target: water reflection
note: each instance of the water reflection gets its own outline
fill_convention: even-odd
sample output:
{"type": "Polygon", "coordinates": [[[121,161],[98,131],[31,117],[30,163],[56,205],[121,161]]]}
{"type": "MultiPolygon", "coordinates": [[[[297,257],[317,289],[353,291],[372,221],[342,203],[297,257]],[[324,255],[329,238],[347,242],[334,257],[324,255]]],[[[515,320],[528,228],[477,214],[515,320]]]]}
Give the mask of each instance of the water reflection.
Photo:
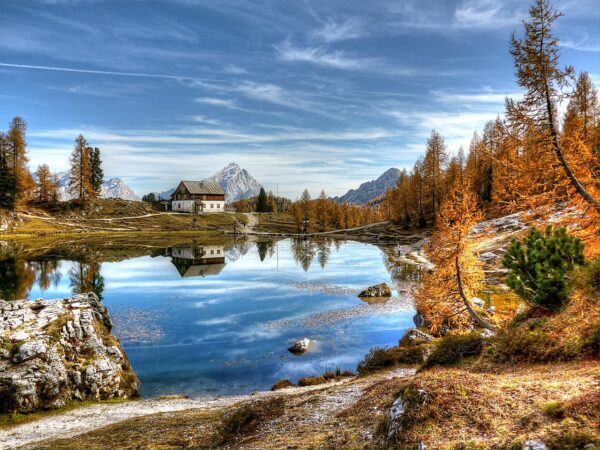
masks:
{"type": "Polygon", "coordinates": [[[342,245],[340,241],[325,238],[318,240],[301,239],[293,239],[291,247],[295,260],[303,269],[306,273],[308,271],[315,257],[317,257],[318,262],[323,270],[326,266],[330,256],[332,244],[335,242],[337,250],[342,245]]]}
{"type": "Polygon", "coordinates": [[[225,266],[225,250],[224,246],[208,245],[203,245],[195,242],[191,245],[171,247],[166,249],[165,254],[171,257],[171,261],[178,271],[182,278],[195,277],[202,277],[219,274],[225,266]]]}
{"type": "Polygon", "coordinates": [[[0,258],[0,299],[64,297],[74,292],[94,291],[102,298],[115,324],[114,333],[121,341],[136,372],[142,381],[142,394],[148,396],[175,393],[194,395],[243,393],[258,389],[268,389],[276,379],[316,375],[335,368],[354,370],[358,361],[371,347],[394,345],[407,327],[411,325],[414,312],[405,292],[410,289],[410,282],[419,278],[419,272],[410,266],[396,264],[393,248],[327,239],[315,240],[297,239],[280,241],[240,242],[218,245],[202,241],[161,241],[162,245],[135,241],[56,246],[36,253],[19,250],[9,257],[0,258]],[[394,283],[399,295],[384,304],[368,305],[356,297],[364,287],[381,282],[394,283]],[[286,348],[297,339],[305,336],[318,343],[302,357],[291,356],[286,348]]]}
{"type": "MultiPolygon", "coordinates": [[[[57,257],[45,257],[41,259],[26,260],[15,257],[11,257],[0,261],[0,299],[11,300],[28,298],[34,284],[42,294],[51,289],[59,286],[63,275],[61,259],[57,257]]],[[[95,292],[102,300],[104,288],[104,279],[101,274],[101,262],[81,259],[83,260],[73,261],[72,267],[68,270],[68,276],[72,293],[95,292]]]]}
{"type": "Polygon", "coordinates": [[[104,285],[105,287],[104,278],[101,274],[101,264],[96,261],[90,261],[78,260],[69,271],[70,284],[73,293],[79,293],[94,292],[101,301],[103,299],[104,285]]]}

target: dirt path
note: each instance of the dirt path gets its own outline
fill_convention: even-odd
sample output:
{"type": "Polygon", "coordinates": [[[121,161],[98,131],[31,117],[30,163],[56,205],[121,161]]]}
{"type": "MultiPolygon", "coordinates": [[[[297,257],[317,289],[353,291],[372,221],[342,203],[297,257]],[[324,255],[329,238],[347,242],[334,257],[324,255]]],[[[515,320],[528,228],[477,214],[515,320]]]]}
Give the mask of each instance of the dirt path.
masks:
{"type": "Polygon", "coordinates": [[[244,215],[247,219],[247,221],[242,231],[243,233],[248,234],[252,233],[254,232],[254,228],[258,225],[258,218],[252,213],[243,213],[244,215]]]}
{"type": "MultiPolygon", "coordinates": [[[[238,402],[282,395],[289,396],[305,395],[317,396],[317,402],[308,407],[304,425],[315,425],[329,420],[335,411],[355,403],[365,390],[375,382],[384,379],[413,376],[415,369],[398,369],[394,371],[381,373],[369,378],[352,378],[323,385],[299,388],[290,388],[274,392],[266,391],[244,396],[225,397],[213,399],[151,399],[119,403],[91,405],[8,428],[0,429],[0,450],[19,448],[30,448],[41,442],[77,436],[103,427],[133,418],[160,413],[190,410],[216,410],[226,408],[238,402]]],[[[286,428],[295,424],[278,423],[278,427],[286,428]]],[[[303,397],[298,397],[299,402],[303,397]]]]}

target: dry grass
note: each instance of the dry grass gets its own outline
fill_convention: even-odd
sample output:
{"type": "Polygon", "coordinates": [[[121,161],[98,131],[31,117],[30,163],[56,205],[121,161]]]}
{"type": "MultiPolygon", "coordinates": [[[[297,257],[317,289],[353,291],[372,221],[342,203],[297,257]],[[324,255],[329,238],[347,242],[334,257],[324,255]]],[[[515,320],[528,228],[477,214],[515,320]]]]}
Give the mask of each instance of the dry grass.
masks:
{"type": "Polygon", "coordinates": [[[599,398],[600,369],[596,360],[548,365],[524,366],[484,373],[464,368],[437,367],[421,371],[413,378],[391,378],[383,372],[355,379],[345,384],[325,384],[323,388],[253,401],[225,411],[188,411],[156,415],[130,420],[73,438],[45,443],[46,448],[191,448],[220,447],[243,448],[380,448],[390,405],[401,392],[408,393],[424,388],[427,401],[422,405],[409,407],[402,424],[403,430],[398,440],[389,444],[395,448],[412,448],[422,440],[430,449],[481,448],[519,448],[526,439],[541,439],[552,448],[580,448],[582,443],[600,443],[599,398]]]}
{"type": "MultiPolygon", "coordinates": [[[[600,443],[600,424],[598,414],[600,403],[598,388],[600,372],[597,361],[592,362],[521,367],[496,373],[479,373],[461,369],[438,368],[424,371],[408,383],[392,381],[376,387],[365,401],[373,402],[378,397],[384,399],[386,406],[390,406],[398,393],[423,389],[426,394],[425,405],[411,403],[401,421],[402,432],[389,444],[393,447],[410,448],[422,441],[429,448],[451,449],[456,448],[519,448],[526,439],[539,439],[558,448],[570,448],[572,438],[583,438],[589,443],[600,443]],[[553,413],[561,409],[563,415],[553,413]],[[553,402],[560,406],[553,407],[553,402]]],[[[380,432],[386,431],[386,417],[381,420],[380,432]]]]}

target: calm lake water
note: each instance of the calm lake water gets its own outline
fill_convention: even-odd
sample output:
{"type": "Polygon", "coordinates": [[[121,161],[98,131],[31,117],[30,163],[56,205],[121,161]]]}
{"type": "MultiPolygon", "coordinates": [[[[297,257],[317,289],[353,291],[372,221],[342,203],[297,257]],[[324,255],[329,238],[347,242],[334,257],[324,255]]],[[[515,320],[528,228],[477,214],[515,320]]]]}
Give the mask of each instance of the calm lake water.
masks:
{"type": "Polygon", "coordinates": [[[296,382],[300,377],[317,375],[337,367],[354,371],[357,364],[371,348],[395,345],[405,329],[412,325],[413,307],[404,289],[409,287],[408,280],[416,274],[407,267],[392,281],[384,251],[376,246],[352,242],[342,243],[283,240],[278,242],[216,246],[193,242],[155,251],[150,255],[114,262],[105,262],[101,252],[95,254],[93,262],[48,258],[26,261],[15,259],[0,262],[0,297],[54,298],[67,296],[76,291],[94,290],[100,294],[115,323],[113,332],[120,339],[141,382],[142,396],[179,393],[195,396],[229,395],[267,389],[277,380],[286,378],[296,382]],[[394,297],[386,303],[368,304],[357,298],[358,291],[383,281],[395,286],[394,297]],[[293,356],[286,348],[303,336],[315,341],[305,355],[293,356]]]}

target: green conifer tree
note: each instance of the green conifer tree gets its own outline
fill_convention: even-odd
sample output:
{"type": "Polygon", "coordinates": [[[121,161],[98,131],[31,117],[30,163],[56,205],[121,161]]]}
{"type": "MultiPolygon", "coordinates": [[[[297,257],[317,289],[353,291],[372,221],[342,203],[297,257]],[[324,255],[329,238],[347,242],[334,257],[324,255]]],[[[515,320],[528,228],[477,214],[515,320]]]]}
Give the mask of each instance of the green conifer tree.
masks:
{"type": "Polygon", "coordinates": [[[102,162],[100,153],[100,149],[98,147],[93,148],[89,148],[91,174],[90,183],[97,197],[101,194],[104,175],[102,167],[102,162]]]}
{"type": "Polygon", "coordinates": [[[568,296],[568,284],[567,273],[572,270],[575,266],[584,264],[583,247],[582,241],[576,237],[568,235],[565,228],[554,229],[549,225],[543,234],[535,227],[530,230],[523,242],[513,239],[504,258],[503,263],[510,271],[506,280],[507,284],[529,304],[538,306],[548,309],[558,309],[568,296]]]}
{"type": "Polygon", "coordinates": [[[257,212],[267,212],[270,210],[269,209],[266,192],[263,188],[261,188],[258,196],[257,205],[257,212]]]}

